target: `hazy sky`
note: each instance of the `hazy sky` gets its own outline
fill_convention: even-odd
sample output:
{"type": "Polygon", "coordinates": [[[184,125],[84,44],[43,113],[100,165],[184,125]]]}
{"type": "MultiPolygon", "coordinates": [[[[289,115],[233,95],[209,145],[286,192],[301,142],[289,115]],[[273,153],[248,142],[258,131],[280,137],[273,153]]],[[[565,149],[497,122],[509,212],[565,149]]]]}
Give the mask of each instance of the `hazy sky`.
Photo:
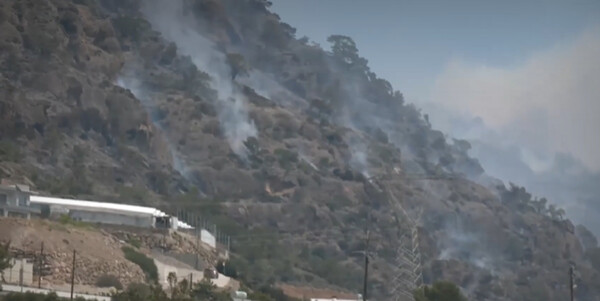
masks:
{"type": "Polygon", "coordinates": [[[325,38],[331,34],[342,34],[350,36],[356,41],[361,55],[368,59],[372,70],[392,83],[394,87],[404,93],[409,102],[415,102],[432,111],[434,125],[458,136],[468,135],[454,125],[455,119],[479,118],[486,131],[492,131],[503,140],[518,144],[525,149],[526,158],[533,169],[542,169],[551,163],[554,154],[561,152],[571,154],[593,170],[600,171],[600,57],[600,0],[479,1],[307,0],[273,0],[272,10],[280,15],[284,21],[298,29],[297,37],[305,35],[325,48],[330,48],[325,38]]]}
{"type": "Polygon", "coordinates": [[[373,70],[381,76],[389,80],[409,97],[424,97],[436,77],[452,59],[462,59],[492,66],[510,67],[520,64],[531,55],[560,43],[568,43],[584,30],[600,24],[600,0],[571,0],[567,1],[545,0],[534,1],[518,0],[491,1],[481,0],[464,1],[390,0],[273,0],[272,10],[280,15],[284,21],[298,29],[298,37],[304,35],[328,48],[326,37],[332,34],[343,34],[351,36],[357,43],[361,54],[368,59],[373,70]]]}

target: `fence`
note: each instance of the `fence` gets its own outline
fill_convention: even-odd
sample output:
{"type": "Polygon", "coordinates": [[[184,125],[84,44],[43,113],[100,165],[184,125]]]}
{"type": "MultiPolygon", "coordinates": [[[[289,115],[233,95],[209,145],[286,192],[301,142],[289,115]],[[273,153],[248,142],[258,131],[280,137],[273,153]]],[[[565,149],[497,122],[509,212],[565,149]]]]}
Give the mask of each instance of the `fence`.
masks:
{"type": "Polygon", "coordinates": [[[3,273],[6,282],[8,283],[24,285],[31,285],[34,281],[33,265],[33,260],[22,258],[24,259],[12,259],[11,267],[4,270],[3,273]]]}
{"type": "Polygon", "coordinates": [[[211,223],[209,219],[191,213],[184,210],[178,209],[176,215],[179,220],[191,225],[195,229],[186,231],[200,238],[200,240],[215,249],[224,249],[228,251],[230,250],[231,238],[230,236],[220,232],[216,224],[211,223]]]}

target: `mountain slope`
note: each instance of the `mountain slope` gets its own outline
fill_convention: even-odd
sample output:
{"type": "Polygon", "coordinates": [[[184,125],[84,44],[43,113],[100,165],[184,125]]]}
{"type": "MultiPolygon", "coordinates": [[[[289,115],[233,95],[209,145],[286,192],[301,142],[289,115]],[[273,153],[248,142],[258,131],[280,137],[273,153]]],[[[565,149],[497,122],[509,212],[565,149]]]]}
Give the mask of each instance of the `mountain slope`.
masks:
{"type": "Polygon", "coordinates": [[[0,20],[1,97],[0,104],[2,148],[1,176],[30,179],[41,192],[156,204],[174,212],[177,206],[211,217],[233,240],[234,259],[231,264],[236,275],[255,287],[279,282],[341,287],[355,293],[361,285],[365,224],[370,223],[371,291],[379,299],[391,299],[397,273],[397,252],[412,227],[405,214],[417,221],[424,283],[445,279],[458,283],[474,300],[559,300],[568,297],[568,262],[577,263],[579,300],[599,300],[599,273],[587,259],[570,222],[519,187],[499,187],[487,178],[476,160],[468,156],[469,143],[451,139],[431,127],[426,116],[404,100],[401,93],[371,71],[350,37],[331,36],[331,53],[294,36],[294,29],[268,10],[268,2],[256,0],[139,1],[91,0],[2,1],[0,20]]]}

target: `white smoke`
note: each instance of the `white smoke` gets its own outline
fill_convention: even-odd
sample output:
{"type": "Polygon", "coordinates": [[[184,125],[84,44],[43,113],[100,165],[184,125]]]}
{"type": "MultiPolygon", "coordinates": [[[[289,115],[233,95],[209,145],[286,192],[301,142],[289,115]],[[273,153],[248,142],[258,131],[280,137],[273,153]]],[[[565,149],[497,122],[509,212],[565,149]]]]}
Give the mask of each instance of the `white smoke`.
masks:
{"type": "Polygon", "coordinates": [[[356,170],[361,172],[367,179],[370,178],[369,167],[367,155],[367,147],[362,141],[350,139],[351,141],[349,145],[352,156],[350,163],[351,167],[356,170]]]}
{"type": "Polygon", "coordinates": [[[212,87],[217,91],[218,97],[216,104],[221,125],[232,150],[240,157],[246,158],[247,152],[244,142],[249,138],[257,135],[257,131],[253,122],[249,119],[244,96],[238,92],[232,80],[230,68],[226,61],[225,55],[215,49],[213,43],[204,37],[193,28],[199,25],[186,9],[182,0],[161,1],[157,0],[143,1],[142,11],[155,30],[159,31],[164,38],[176,44],[179,52],[184,55],[190,56],[196,67],[210,75],[212,87]]]}
{"type": "Polygon", "coordinates": [[[438,246],[440,249],[439,260],[445,260],[454,259],[468,262],[475,266],[489,271],[494,275],[497,271],[497,261],[492,252],[485,247],[486,237],[473,231],[468,230],[461,221],[457,215],[455,222],[449,222],[445,228],[444,235],[438,242],[438,246]]]}
{"type": "Polygon", "coordinates": [[[251,88],[259,95],[265,98],[270,99],[285,107],[293,107],[297,109],[308,106],[306,100],[293,93],[273,79],[270,75],[264,73],[258,70],[250,70],[249,76],[241,77],[238,82],[251,88]]]}
{"type": "MultiPolygon", "coordinates": [[[[462,61],[452,61],[438,79],[431,99],[446,110],[467,120],[473,117],[480,117],[486,126],[526,149],[528,154],[523,157],[538,171],[550,168],[551,164],[545,163],[553,157],[546,154],[567,153],[582,161],[590,169],[600,172],[600,137],[597,132],[600,127],[600,53],[600,28],[582,34],[569,45],[559,45],[553,49],[536,55],[519,67],[505,69],[473,64],[462,61]]],[[[432,116],[435,123],[443,123],[444,116],[432,116]]]]}
{"type": "MultiPolygon", "coordinates": [[[[132,76],[126,76],[124,75],[117,78],[116,85],[128,90],[140,101],[146,110],[149,115],[152,116],[152,112],[155,105],[150,96],[145,93],[139,80],[132,76]]],[[[172,159],[172,165],[175,170],[185,177],[189,177],[189,171],[184,163],[181,154],[173,146],[171,142],[167,140],[167,146],[171,155],[172,159]]],[[[163,130],[161,124],[152,119],[154,126],[162,131],[163,130]]]]}
{"type": "Polygon", "coordinates": [[[471,155],[478,159],[488,174],[524,186],[538,196],[544,196],[565,209],[569,217],[591,229],[596,235],[600,235],[600,190],[597,185],[600,174],[600,137],[597,133],[600,127],[600,27],[583,33],[570,43],[558,45],[552,49],[536,54],[520,66],[509,68],[497,68],[460,61],[452,61],[438,79],[431,97],[433,102],[419,104],[429,115],[434,127],[440,128],[456,137],[469,140],[472,145],[471,155]]]}

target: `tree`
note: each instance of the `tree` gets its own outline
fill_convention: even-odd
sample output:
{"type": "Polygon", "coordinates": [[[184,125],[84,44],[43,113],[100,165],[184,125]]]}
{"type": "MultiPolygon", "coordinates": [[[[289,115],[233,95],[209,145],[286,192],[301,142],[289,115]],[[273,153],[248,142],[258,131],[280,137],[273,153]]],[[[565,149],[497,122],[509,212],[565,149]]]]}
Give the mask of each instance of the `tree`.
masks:
{"type": "Polygon", "coordinates": [[[557,209],[555,205],[553,204],[551,204],[548,209],[548,213],[549,213],[551,218],[553,219],[557,219],[558,218],[557,209]]]}
{"type": "Polygon", "coordinates": [[[418,289],[413,293],[415,301],[467,301],[466,297],[463,296],[458,286],[451,282],[444,281],[440,281],[435,283],[431,286],[425,286],[418,289]]]}
{"type": "Polygon", "coordinates": [[[564,220],[564,217],[566,214],[565,210],[561,208],[558,208],[556,212],[558,220],[564,220]]]}
{"type": "Polygon", "coordinates": [[[546,198],[542,198],[538,200],[534,200],[533,203],[535,207],[536,212],[540,214],[545,214],[547,204],[547,200],[546,198]]]}
{"type": "Polygon", "coordinates": [[[3,271],[8,268],[12,267],[11,260],[12,258],[10,254],[10,242],[8,242],[4,244],[0,244],[0,278],[1,282],[5,282],[3,271]]]}
{"type": "Polygon", "coordinates": [[[194,300],[199,300],[220,301],[227,301],[232,299],[226,292],[216,292],[216,286],[206,279],[195,285],[192,295],[194,300]]]}
{"type": "Polygon", "coordinates": [[[232,80],[236,80],[234,79],[239,75],[248,75],[249,69],[249,68],[245,61],[243,56],[241,54],[235,53],[228,53],[226,59],[231,69],[231,74],[232,80]]]}
{"type": "Polygon", "coordinates": [[[174,272],[170,272],[167,277],[167,279],[171,293],[171,298],[173,298],[175,289],[175,285],[177,284],[177,277],[175,273],[174,272]]]}
{"type": "Polygon", "coordinates": [[[352,67],[357,67],[362,71],[368,72],[368,66],[367,68],[368,61],[358,55],[358,50],[354,41],[350,37],[342,35],[332,35],[327,38],[328,42],[332,43],[331,49],[334,55],[345,63],[352,67]]]}

